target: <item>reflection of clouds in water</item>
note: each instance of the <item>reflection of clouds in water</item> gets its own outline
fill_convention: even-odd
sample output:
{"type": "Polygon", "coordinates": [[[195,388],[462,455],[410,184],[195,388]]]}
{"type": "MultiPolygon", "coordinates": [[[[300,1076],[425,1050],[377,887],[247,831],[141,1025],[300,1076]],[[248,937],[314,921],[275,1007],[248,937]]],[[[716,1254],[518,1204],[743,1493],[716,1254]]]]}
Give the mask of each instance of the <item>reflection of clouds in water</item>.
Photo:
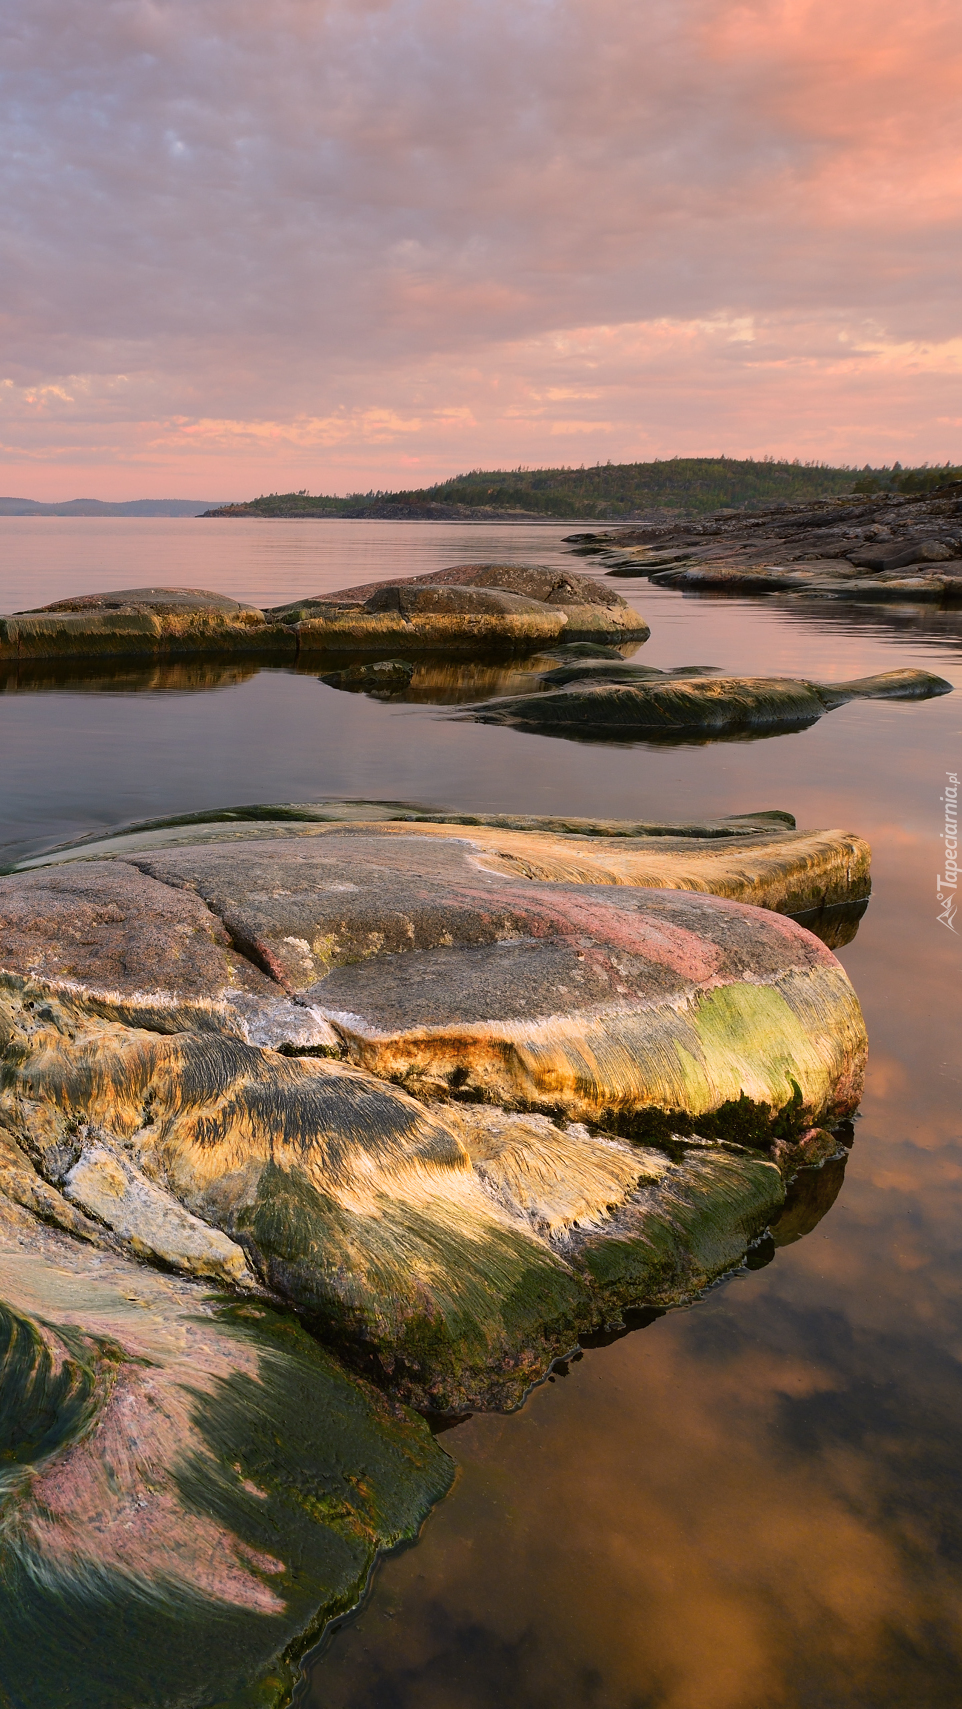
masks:
{"type": "Polygon", "coordinates": [[[893,1517],[889,1509],[890,1447],[839,1440],[835,1432],[850,1382],[867,1374],[840,1368],[838,1335],[820,1359],[813,1338],[793,1349],[771,1343],[772,1319],[743,1293],[700,1307],[700,1331],[691,1336],[696,1314],[679,1314],[580,1363],[570,1380],[534,1395],[520,1419],[475,1419],[445,1441],[465,1467],[455,1496],[432,1520],[418,1553],[385,1567],[371,1606],[316,1667],[309,1702],[335,1709],[385,1702],[402,1709],[453,1704],[469,1709],[507,1701],[520,1706],[603,1704],[606,1709],[746,1709],[746,1705],[918,1701],[885,1696],[890,1646],[910,1645],[951,1612],[937,1583],[922,1584],[910,1554],[927,1533],[927,1515],[893,1517]],[[363,1687],[352,1686],[363,1649],[363,1687]],[[385,1694],[364,1695],[379,1680],[385,1694]]]}

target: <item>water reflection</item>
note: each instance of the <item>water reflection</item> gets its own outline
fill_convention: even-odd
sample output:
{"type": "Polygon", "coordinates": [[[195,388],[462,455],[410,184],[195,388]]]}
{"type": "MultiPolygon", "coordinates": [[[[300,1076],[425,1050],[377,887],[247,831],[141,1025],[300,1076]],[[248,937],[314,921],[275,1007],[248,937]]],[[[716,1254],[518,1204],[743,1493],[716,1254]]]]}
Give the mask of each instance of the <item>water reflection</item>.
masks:
{"type": "MultiPolygon", "coordinates": [[[[342,650],[326,656],[315,653],[293,665],[277,664],[268,659],[227,660],[215,657],[152,661],[122,660],[33,661],[0,665],[0,695],[64,692],[105,693],[215,691],[251,680],[261,670],[283,670],[346,691],[400,704],[427,705],[464,705],[509,694],[537,692],[544,674],[558,668],[566,650],[527,654],[508,651],[483,651],[471,658],[415,653],[405,658],[394,643],[378,652],[370,649],[354,654],[342,650]],[[386,680],[372,667],[381,660],[405,665],[396,680],[386,680]]],[[[639,642],[595,650],[628,662],[639,649],[639,642]]]]}
{"type": "Polygon", "coordinates": [[[857,1709],[878,1705],[940,1709],[957,1699],[959,1630],[953,1536],[946,1534],[943,1495],[952,1485],[960,1384],[949,1360],[926,1360],[924,1378],[912,1340],[892,1324],[879,1370],[879,1343],[853,1333],[845,1308],[796,1311],[773,1287],[791,1254],[815,1245],[845,1168],[841,1161],[810,1172],[776,1236],[783,1243],[774,1264],[726,1285],[692,1311],[672,1314],[585,1357],[565,1380],[536,1393],[518,1419],[474,1418],[447,1441],[463,1467],[455,1496],[431,1520],[419,1550],[385,1563],[366,1608],[308,1667],[298,1701],[306,1709],[486,1709],[505,1702],[526,1709],[745,1709],[757,1705],[857,1709]]]}
{"type": "MultiPolygon", "coordinates": [[[[691,607],[726,608],[730,612],[749,610],[774,616],[779,625],[816,628],[827,634],[844,632],[917,646],[920,641],[933,646],[944,645],[957,652],[962,644],[962,612],[957,604],[941,606],[928,602],[890,602],[874,604],[811,596],[800,598],[789,595],[727,592],[719,589],[690,589],[677,592],[678,600],[691,607]]],[[[649,608],[656,586],[639,577],[626,584],[620,580],[617,591],[634,604],[649,608]]]]}
{"type": "Polygon", "coordinates": [[[173,660],[152,662],[79,660],[72,664],[59,660],[25,662],[14,665],[0,664],[0,695],[25,695],[47,693],[124,694],[139,693],[200,693],[228,688],[250,681],[260,668],[258,661],[226,661],[217,658],[203,659],[193,658],[181,661],[173,660]]]}
{"type": "Polygon", "coordinates": [[[856,935],[861,921],[869,904],[868,897],[858,900],[838,903],[811,910],[807,910],[795,916],[799,923],[815,935],[832,950],[837,950],[851,943],[856,935]]]}
{"type": "Polygon", "coordinates": [[[846,1149],[840,1148],[839,1154],[828,1159],[820,1167],[801,1170],[790,1185],[783,1210],[772,1231],[773,1245],[777,1248],[790,1245],[812,1233],[834,1204],[842,1188],[848,1156],[846,1149]]]}
{"type": "MultiPolygon", "coordinates": [[[[807,825],[857,830],[873,847],[873,900],[854,941],[834,940],[863,1002],[871,1041],[869,1078],[849,1162],[830,1162],[803,1177],[773,1236],[773,1260],[726,1283],[697,1305],[587,1352],[510,1419],[478,1415],[443,1437],[461,1470],[454,1493],[429,1520],[418,1547],[385,1563],[361,1615],[306,1673],[300,1709],[764,1709],[943,1709],[962,1700],[962,1509],[957,1448],[962,1399],[959,1234],[962,1223],[962,1124],[957,1015],[962,945],[934,920],[942,788],[959,755],[959,700],[845,706],[805,731],[764,741],[661,749],[558,743],[433,712],[452,702],[384,703],[286,671],[253,667],[251,676],[191,692],[60,683],[2,698],[4,835],[22,848],[133,818],[206,809],[214,802],[307,801],[326,795],[401,799],[472,811],[678,820],[781,806],[807,825]]],[[[962,680],[962,612],[692,596],[618,581],[653,627],[644,660],[665,669],[703,658],[730,672],[844,680],[908,662],[962,680]]],[[[106,523],[79,562],[58,518],[44,527],[63,555],[54,578],[38,552],[29,587],[0,605],[24,607],[95,586],[178,580],[272,603],[321,589],[369,580],[375,551],[384,577],[468,560],[466,535],[376,523],[366,545],[349,525],[190,524],[170,523],[152,565],[131,576],[129,556],[103,563],[106,523]],[[176,554],[214,526],[221,567],[176,554]]],[[[550,531],[520,545],[507,530],[477,545],[477,561],[549,557],[550,531]]]]}

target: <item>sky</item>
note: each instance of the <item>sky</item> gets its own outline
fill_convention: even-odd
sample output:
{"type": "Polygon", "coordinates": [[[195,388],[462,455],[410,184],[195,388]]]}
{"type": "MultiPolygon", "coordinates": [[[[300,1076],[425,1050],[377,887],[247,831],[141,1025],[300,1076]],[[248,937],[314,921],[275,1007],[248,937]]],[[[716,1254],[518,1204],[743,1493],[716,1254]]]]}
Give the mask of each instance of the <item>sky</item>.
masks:
{"type": "Polygon", "coordinates": [[[466,469],[627,461],[679,455],[781,456],[849,464],[962,460],[962,292],[960,288],[962,41],[956,0],[752,0],[96,0],[6,0],[0,26],[0,492],[33,498],[246,497],[265,491],[351,492],[422,485],[466,469]]]}

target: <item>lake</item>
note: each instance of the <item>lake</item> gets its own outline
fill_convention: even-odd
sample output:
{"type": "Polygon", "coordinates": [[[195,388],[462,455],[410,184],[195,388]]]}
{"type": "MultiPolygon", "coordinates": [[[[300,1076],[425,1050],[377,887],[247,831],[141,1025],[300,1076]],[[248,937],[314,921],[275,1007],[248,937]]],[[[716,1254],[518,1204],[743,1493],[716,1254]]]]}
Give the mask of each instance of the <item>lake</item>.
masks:
{"type": "MultiPolygon", "coordinates": [[[[586,1348],[512,1416],[477,1415],[443,1435],[459,1477],[414,1547],[381,1563],[363,1607],[305,1660],[298,1709],[840,1709],[941,1709],[962,1699],[962,1288],[962,1053],[958,1050],[962,939],[938,924],[935,883],[942,859],[943,787],[962,756],[962,696],[911,704],[851,702],[799,733],[736,742],[597,745],[457,721],[452,704],[488,692],[466,668],[430,701],[382,702],[330,688],[305,669],[213,666],[62,676],[51,667],[0,678],[0,864],[82,831],[136,818],[245,803],[355,797],[409,801],[454,809],[657,819],[787,808],[802,826],[851,829],[873,844],[874,895],[854,940],[838,952],[863,1002],[872,1046],[868,1082],[849,1160],[807,1173],[784,1221],[754,1262],[695,1303],[586,1348]]],[[[522,560],[591,569],[562,544],[570,525],[17,518],[0,521],[0,610],[24,609],[78,592],[152,584],[206,587],[263,603],[459,563],[522,560]]],[[[652,626],[644,662],[833,680],[918,665],[962,683],[962,612],[688,595],[619,579],[616,583],[652,626]]]]}

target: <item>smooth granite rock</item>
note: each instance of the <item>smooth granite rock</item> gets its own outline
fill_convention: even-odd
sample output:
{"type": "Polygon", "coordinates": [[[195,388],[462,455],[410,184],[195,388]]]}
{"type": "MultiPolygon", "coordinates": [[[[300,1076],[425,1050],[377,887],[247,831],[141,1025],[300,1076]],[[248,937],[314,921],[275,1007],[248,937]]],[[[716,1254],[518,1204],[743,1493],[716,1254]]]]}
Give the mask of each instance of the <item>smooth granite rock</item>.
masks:
{"type": "Polygon", "coordinates": [[[398,645],[412,650],[469,651],[505,645],[529,651],[556,640],[566,626],[565,614],[556,607],[495,588],[447,587],[398,584],[383,584],[363,602],[353,603],[335,598],[297,607],[303,614],[296,624],[300,654],[398,645]]]}
{"type": "Polygon", "coordinates": [[[502,608],[506,617],[514,608],[481,605],[475,597],[485,593],[492,599],[499,594],[531,602],[541,610],[541,631],[536,634],[530,609],[528,630],[504,631],[503,638],[545,645],[557,640],[647,639],[649,628],[627,603],[594,578],[540,566],[488,564],[460,566],[387,584],[371,583],[289,603],[266,613],[272,620],[297,624],[302,650],[320,650],[369,642],[379,644],[393,636],[415,645],[448,645],[459,639],[490,643],[499,638],[491,617],[484,628],[482,616],[502,608]],[[457,589],[470,596],[463,605],[457,600],[457,589]],[[436,589],[432,605],[429,590],[436,589]]]}
{"type": "Polygon", "coordinates": [[[326,1022],[303,1003],[296,1003],[233,942],[220,919],[187,890],[174,890],[121,863],[47,868],[0,882],[0,971],[36,979],[49,991],[81,994],[88,1009],[164,1032],[191,1030],[232,1032],[248,1041],[280,1048],[323,1049],[337,1044],[326,1022]]]}
{"type": "Polygon", "coordinates": [[[856,998],[842,970],[818,939],[783,916],[709,893],[749,895],[778,907],[839,903],[867,893],[867,849],[842,833],[804,834],[764,814],[705,836],[578,834],[424,821],[261,823],[176,827],[190,843],[164,846],[161,829],[122,836],[96,858],[0,878],[8,929],[0,1025],[5,1064],[0,1114],[12,1198],[84,1239],[290,1301],[341,1355],[421,1406],[513,1405],[582,1332],[632,1304],[686,1299],[737,1259],[780,1206],[784,1183],[769,1148],[850,1114],[859,1099],[865,1040],[856,998]],[[273,1016],[279,1003],[306,1010],[334,1036],[340,1061],[248,1042],[258,1008],[273,1016]],[[153,950],[160,920],[178,947],[166,960],[153,950]],[[242,995],[250,1016],[247,1039],[235,1019],[242,995]]]}
{"type": "Polygon", "coordinates": [[[272,653],[294,657],[298,648],[292,628],[267,620],[259,609],[204,590],[151,587],[80,596],[26,612],[0,618],[0,663],[55,659],[152,657],[197,654],[243,654],[272,653]]]}
{"type": "Polygon", "coordinates": [[[61,600],[36,610],[0,616],[0,666],[27,666],[35,662],[148,658],[173,659],[196,655],[269,655],[288,660],[332,652],[427,651],[463,653],[502,649],[527,652],[563,640],[647,639],[648,627],[624,600],[590,577],[525,565],[481,565],[454,568],[425,576],[376,583],[293,602],[268,611],[204,590],[156,587],[110,591],[61,600]]]}
{"type": "Polygon", "coordinates": [[[89,836],[0,879],[0,1700],[16,1709],[59,1700],[64,1679],[76,1709],[267,1709],[289,1700],[292,1661],[329,1618],[356,1602],[376,1551],[409,1537],[451,1481],[451,1464],[402,1402],[441,1412],[518,1405],[557,1357],[634,1306],[665,1307],[695,1298],[782,1217],[787,1179],[838,1150],[832,1126],[856,1108],[865,1054],[864,1025],[849,980],[821,941],[786,916],[865,906],[869,849],[847,832],[799,832],[777,811],[678,825],[433,815],[405,804],[325,802],[224,810],[89,836]]]}
{"type": "Polygon", "coordinates": [[[542,679],[549,684],[545,691],[491,701],[457,715],[480,722],[511,725],[555,734],[652,739],[703,735],[716,738],[731,732],[768,732],[806,727],[827,711],[855,698],[920,699],[952,692],[952,684],[929,672],[901,669],[847,683],[821,684],[785,678],[707,676],[687,670],[660,676],[631,667],[616,667],[598,673],[563,667],[542,679]]]}
{"type": "Polygon", "coordinates": [[[959,484],[949,483],[940,490],[907,495],[886,492],[798,504],[778,504],[737,511],[723,510],[696,518],[662,519],[567,537],[575,555],[592,557],[600,572],[615,578],[642,578],[692,593],[793,594],[806,600],[927,602],[952,607],[962,596],[962,543],[959,484]],[[886,579],[899,578],[904,585],[886,592],[886,579]]]}

